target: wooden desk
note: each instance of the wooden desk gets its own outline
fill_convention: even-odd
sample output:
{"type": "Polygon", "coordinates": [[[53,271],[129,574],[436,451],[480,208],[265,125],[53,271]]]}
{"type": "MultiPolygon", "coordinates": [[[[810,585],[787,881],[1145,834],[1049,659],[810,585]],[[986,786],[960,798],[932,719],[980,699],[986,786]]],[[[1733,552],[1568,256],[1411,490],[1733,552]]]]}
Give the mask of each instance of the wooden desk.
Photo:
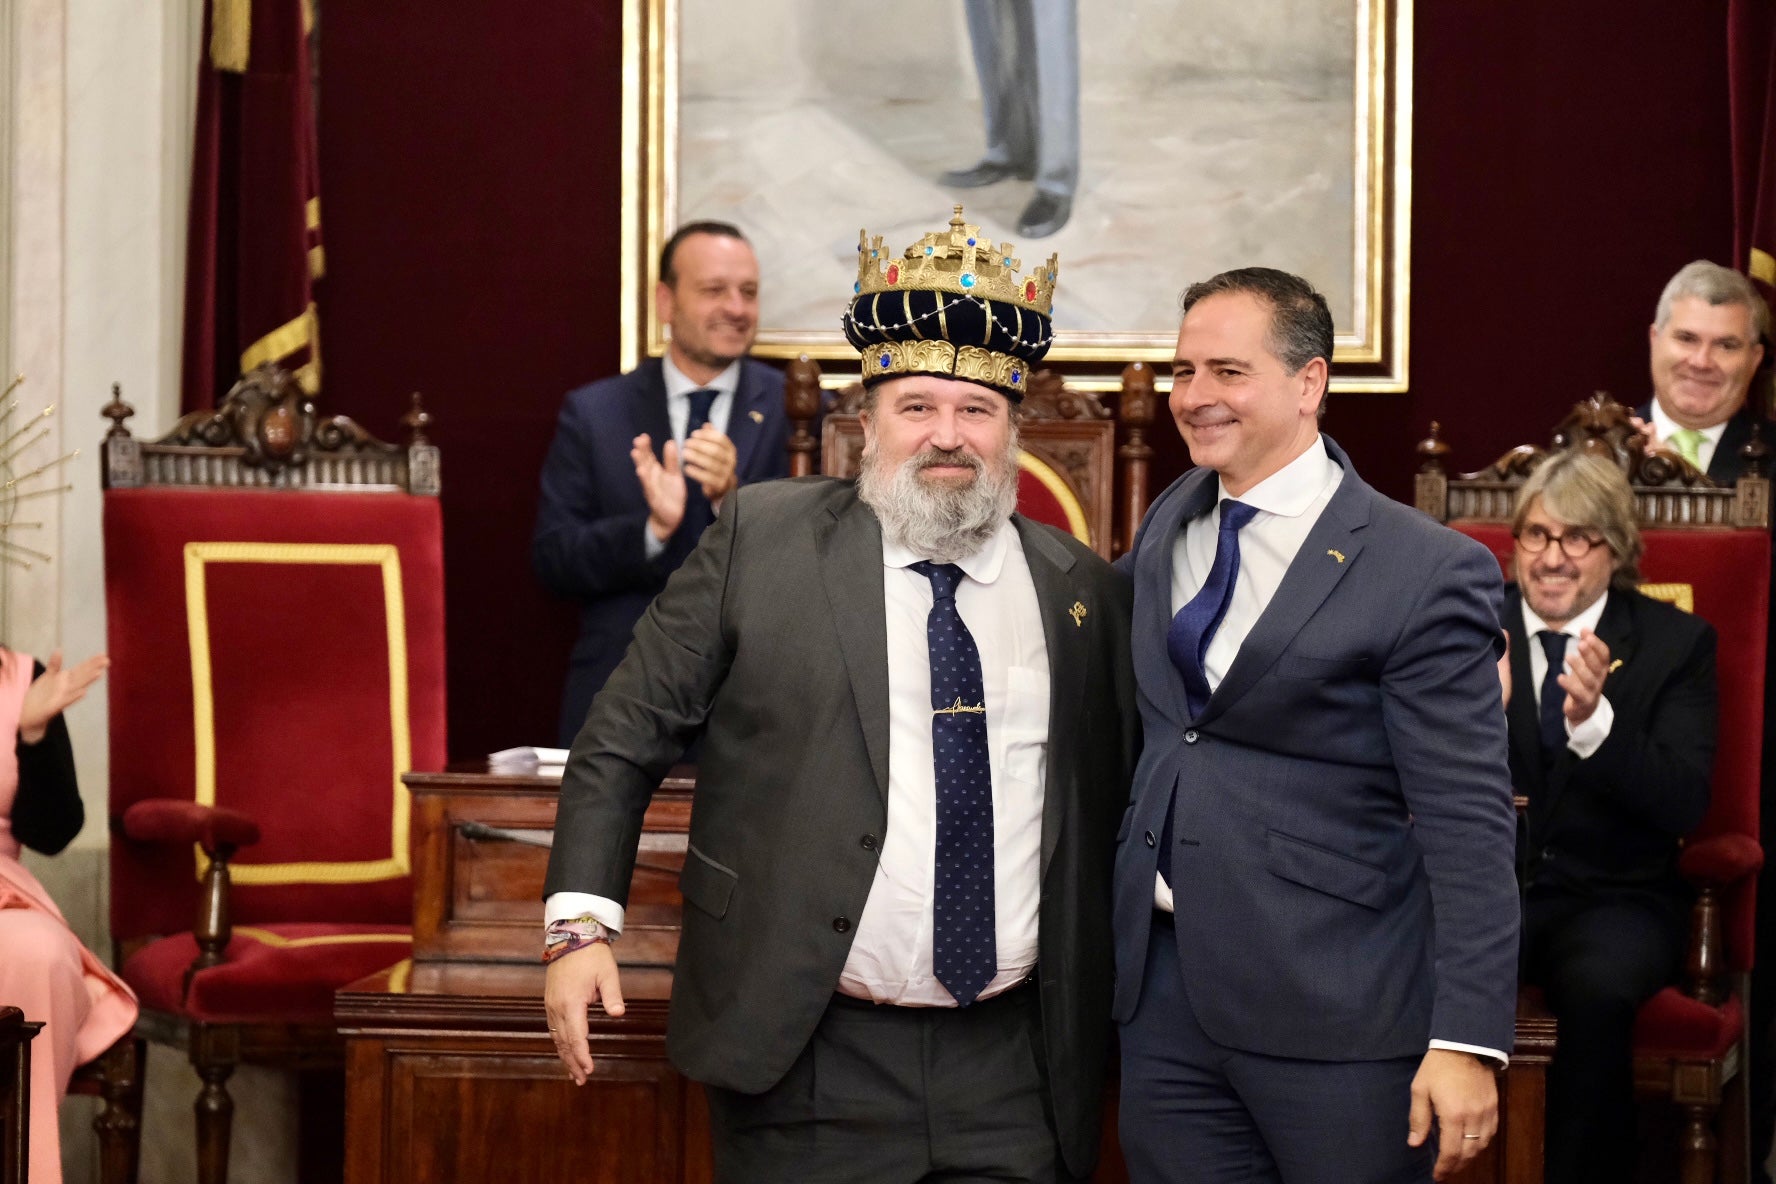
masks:
{"type": "MultiPolygon", "coordinates": [[[[706,1184],[711,1178],[706,1109],[700,1087],[678,1075],[665,1058],[664,1032],[681,903],[675,886],[688,828],[692,783],[686,776],[668,778],[649,811],[635,884],[620,954],[627,1014],[614,1022],[594,1008],[590,1029],[597,1071],[586,1087],[574,1087],[552,1051],[542,1003],[543,968],[538,965],[540,902],[547,852],[537,846],[465,837],[465,822],[513,830],[552,829],[558,784],[554,778],[462,771],[407,777],[414,796],[415,958],[345,988],[336,998],[336,1018],[347,1043],[347,1184],[393,1184],[440,1179],[470,1184],[553,1178],[565,1169],[610,1184],[706,1184]]],[[[1541,1184],[1545,1071],[1553,1044],[1553,1019],[1528,1002],[1520,1002],[1517,1049],[1501,1088],[1501,1137],[1460,1179],[1468,1184],[1541,1184]]],[[[1093,1184],[1126,1184],[1127,1176],[1115,1138],[1115,1100],[1112,1095],[1105,1122],[1104,1158],[1093,1184]]]]}
{"type": "Polygon", "coordinates": [[[614,1021],[595,1010],[590,1031],[596,1072],[585,1088],[573,1086],[552,1049],[542,1002],[543,968],[539,965],[405,962],[344,989],[336,998],[336,1016],[347,1038],[347,1181],[351,1184],[396,1184],[444,1179],[459,1184],[493,1184],[564,1177],[616,1184],[705,1184],[711,1179],[704,1105],[700,1088],[678,1075],[665,1060],[664,1037],[670,971],[625,968],[626,1017],[614,1021]]]}
{"type": "MultiPolygon", "coordinates": [[[[547,833],[554,827],[560,778],[520,773],[489,773],[481,766],[404,777],[412,795],[412,842],[415,890],[414,961],[468,960],[534,963],[540,954],[541,906],[548,849],[515,841],[470,837],[474,824],[510,832],[547,833]]],[[[664,779],[646,813],[619,951],[624,965],[671,966],[675,959],[682,902],[676,886],[688,842],[693,770],[681,767],[664,779]]]]}

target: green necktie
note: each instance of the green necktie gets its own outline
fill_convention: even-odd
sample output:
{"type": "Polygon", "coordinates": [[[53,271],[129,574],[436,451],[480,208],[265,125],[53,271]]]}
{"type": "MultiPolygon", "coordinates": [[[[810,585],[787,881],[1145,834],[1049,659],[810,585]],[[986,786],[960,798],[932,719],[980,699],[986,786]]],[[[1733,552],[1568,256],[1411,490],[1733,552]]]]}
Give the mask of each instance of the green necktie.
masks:
{"type": "Polygon", "coordinates": [[[1669,438],[1668,442],[1684,459],[1697,468],[1701,468],[1699,448],[1706,436],[1698,430],[1685,428],[1674,432],[1669,438]]]}

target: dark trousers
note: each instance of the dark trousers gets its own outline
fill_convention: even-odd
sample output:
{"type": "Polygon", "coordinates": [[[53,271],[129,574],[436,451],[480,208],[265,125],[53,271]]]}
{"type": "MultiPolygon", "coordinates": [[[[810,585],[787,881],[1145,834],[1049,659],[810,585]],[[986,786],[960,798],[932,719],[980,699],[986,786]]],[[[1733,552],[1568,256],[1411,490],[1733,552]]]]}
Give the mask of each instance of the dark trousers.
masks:
{"type": "Polygon", "coordinates": [[[1135,1015],[1121,1030],[1120,1136],[1133,1184],[1353,1184],[1418,1184],[1431,1180],[1436,1135],[1418,1149],[1406,1146],[1411,1084],[1423,1057],[1363,1062],[1317,1062],[1264,1056],[1217,1044],[1200,1028],[1183,984],[1172,923],[1165,914],[1156,914],[1149,944],[1144,984],[1135,1015]]]}
{"type": "Polygon", "coordinates": [[[1549,1184],[1632,1178],[1635,1155],[1632,1053],[1632,1028],[1640,1005],[1677,976],[1685,946],[1685,909],[1681,901],[1648,895],[1609,899],[1531,888],[1525,902],[1523,973],[1525,981],[1541,986],[1558,1024],[1558,1037],[1548,1083],[1546,1179],[1549,1184]]]}
{"type": "Polygon", "coordinates": [[[1030,985],[962,1009],[878,1006],[835,996],[807,1048],[777,1085],[762,1095],[749,1095],[708,1087],[716,1184],[969,1184],[979,1181],[1073,1184],[1061,1163],[1049,1109],[1037,989],[1030,985]]]}

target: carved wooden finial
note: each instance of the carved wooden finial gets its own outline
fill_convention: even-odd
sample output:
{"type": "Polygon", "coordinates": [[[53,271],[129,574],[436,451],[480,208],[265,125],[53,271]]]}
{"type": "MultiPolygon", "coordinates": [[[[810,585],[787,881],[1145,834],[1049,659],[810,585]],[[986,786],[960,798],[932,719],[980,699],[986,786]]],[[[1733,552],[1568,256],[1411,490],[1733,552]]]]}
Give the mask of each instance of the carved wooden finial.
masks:
{"type": "Polygon", "coordinates": [[[102,408],[101,413],[104,417],[111,419],[113,423],[106,437],[129,437],[131,434],[125,425],[125,421],[134,415],[134,408],[121,398],[121,383],[115,381],[112,385],[112,400],[102,408]]]}
{"type": "Polygon", "coordinates": [[[1452,449],[1440,437],[1440,422],[1432,420],[1429,436],[1417,444],[1415,450],[1420,458],[1420,472],[1443,474],[1445,459],[1452,449]]]}
{"type": "Polygon", "coordinates": [[[421,391],[413,391],[410,397],[410,408],[397,422],[409,432],[409,445],[417,445],[427,443],[426,430],[433,422],[433,417],[424,409],[421,391]]]}
{"type": "Polygon", "coordinates": [[[1143,362],[1134,362],[1124,368],[1121,374],[1121,396],[1118,408],[1118,419],[1126,425],[1145,427],[1153,423],[1155,412],[1155,378],[1151,367],[1143,362]]]}
{"type": "Polygon", "coordinates": [[[1761,421],[1753,419],[1751,434],[1749,441],[1739,449],[1739,455],[1744,463],[1743,476],[1761,477],[1766,475],[1766,467],[1770,458],[1771,448],[1762,438],[1763,430],[1761,421]]]}
{"type": "Polygon", "coordinates": [[[785,371],[785,410],[790,429],[787,446],[790,477],[812,476],[820,446],[810,430],[820,413],[822,399],[820,367],[806,354],[801,354],[789,363],[785,371]]]}
{"type": "Polygon", "coordinates": [[[811,420],[819,414],[821,399],[821,373],[819,365],[806,354],[802,354],[790,362],[785,370],[785,389],[786,411],[791,421],[799,419],[811,420]]]}

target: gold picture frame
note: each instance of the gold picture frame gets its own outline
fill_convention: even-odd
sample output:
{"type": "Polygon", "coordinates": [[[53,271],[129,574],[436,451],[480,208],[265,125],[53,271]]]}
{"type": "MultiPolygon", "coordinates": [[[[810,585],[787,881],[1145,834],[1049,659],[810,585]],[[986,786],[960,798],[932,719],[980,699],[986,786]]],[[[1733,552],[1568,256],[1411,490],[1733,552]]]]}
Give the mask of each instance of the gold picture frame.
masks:
{"type": "MultiPolygon", "coordinates": [[[[1302,81],[1274,70],[1242,97],[1239,74],[1213,75],[1220,105],[1196,104],[1196,128],[1155,101],[1146,126],[1212,137],[1228,124],[1260,123],[1257,135],[1230,142],[1225,158],[1272,161],[1273,174],[1243,177],[1246,201],[1266,209],[1248,218],[1237,186],[1229,186],[1226,217],[1242,227],[1200,258],[1148,234],[1120,243],[1114,217],[1075,228],[1073,246],[1062,246],[1055,343],[1048,356],[1077,386],[1112,388],[1123,365],[1142,360],[1167,373],[1175,342],[1177,289],[1222,267],[1258,262],[1301,272],[1326,291],[1337,323],[1334,391],[1400,392],[1408,387],[1411,142],[1412,5],[1404,0],[1324,0],[1323,25],[1341,34],[1319,48],[1350,71],[1313,74],[1327,101],[1296,118],[1302,81]],[[1066,304],[1070,284],[1075,292],[1111,293],[1084,328],[1066,304]],[[1304,174],[1319,203],[1293,213],[1275,194],[1304,174]],[[1278,232],[1293,228],[1314,245],[1318,268],[1294,260],[1278,232]],[[1118,291],[1142,293],[1140,311],[1115,306],[1118,291]],[[1325,128],[1349,131],[1346,159],[1325,128]],[[1322,168],[1304,167],[1309,152],[1323,153],[1322,168]],[[1265,141],[1268,132],[1291,140],[1280,150],[1265,141]],[[1268,123],[1258,109],[1278,94],[1268,123]]],[[[620,355],[624,370],[665,351],[667,340],[652,300],[659,250],[675,225],[690,218],[720,218],[741,224],[759,252],[764,293],[755,357],[848,361],[856,356],[837,326],[847,291],[832,279],[856,244],[860,208],[837,197],[810,214],[807,197],[791,217],[773,208],[772,192],[804,194],[812,187],[789,178],[777,185],[752,137],[783,136],[867,94],[872,76],[859,58],[916,61],[927,77],[955,79],[971,59],[955,0],[918,36],[884,41],[859,32],[844,63],[836,66],[837,40],[809,48],[810,28],[826,19],[802,0],[763,0],[785,10],[775,18],[752,5],[711,7],[720,0],[624,0],[620,355]],[[800,58],[785,60],[837,88],[830,98],[761,62],[754,96],[738,92],[752,77],[716,54],[751,60],[747,45],[721,42],[752,30],[721,26],[721,12],[744,13],[759,37],[795,40],[800,58]],[[701,111],[733,112],[731,129],[687,129],[680,110],[688,71],[712,63],[727,89],[718,105],[694,79],[689,90],[701,111]],[[773,311],[772,293],[794,293],[795,314],[773,311]],[[732,164],[746,153],[755,176],[732,164]]],[[[909,170],[906,228],[883,216],[865,225],[897,248],[948,220],[950,196],[930,187],[930,167],[909,170]]],[[[1169,193],[1167,154],[1125,147],[1136,157],[1097,169],[1169,193]]],[[[938,142],[965,160],[964,141],[981,136],[979,109],[950,100],[938,142]]],[[[1240,4],[1194,6],[1259,29],[1269,0],[1241,0],[1240,4]]],[[[902,167],[869,162],[800,162],[838,176],[902,167]]],[[[1027,269],[1046,259],[1055,240],[1012,243],[1027,269]]],[[[1155,58],[1144,67],[1155,77],[1184,77],[1196,66],[1155,58]]],[[[1180,196],[1180,222],[1219,205],[1180,196]]],[[[1079,24],[1081,42],[1107,19],[1094,9],[1090,26],[1079,24]]],[[[1197,50],[1189,37],[1170,41],[1180,57],[1197,50]]],[[[1173,0],[1142,0],[1130,12],[1165,7],[1173,0]]],[[[889,10],[902,22],[914,15],[901,0],[889,10]]],[[[1172,211],[1148,202],[1151,218],[1170,219],[1172,211]]],[[[852,118],[845,131],[868,130],[868,119],[852,118]]],[[[1079,115],[1083,132],[1093,131],[1090,107],[1079,115]]],[[[824,367],[835,381],[847,380],[842,365],[824,367]]],[[[852,24],[862,10],[840,4],[852,24]]],[[[1090,69],[1079,83],[1089,103],[1090,69]]],[[[994,234],[990,208],[979,223],[994,234]]],[[[979,191],[954,197],[976,203],[979,191]]]]}

